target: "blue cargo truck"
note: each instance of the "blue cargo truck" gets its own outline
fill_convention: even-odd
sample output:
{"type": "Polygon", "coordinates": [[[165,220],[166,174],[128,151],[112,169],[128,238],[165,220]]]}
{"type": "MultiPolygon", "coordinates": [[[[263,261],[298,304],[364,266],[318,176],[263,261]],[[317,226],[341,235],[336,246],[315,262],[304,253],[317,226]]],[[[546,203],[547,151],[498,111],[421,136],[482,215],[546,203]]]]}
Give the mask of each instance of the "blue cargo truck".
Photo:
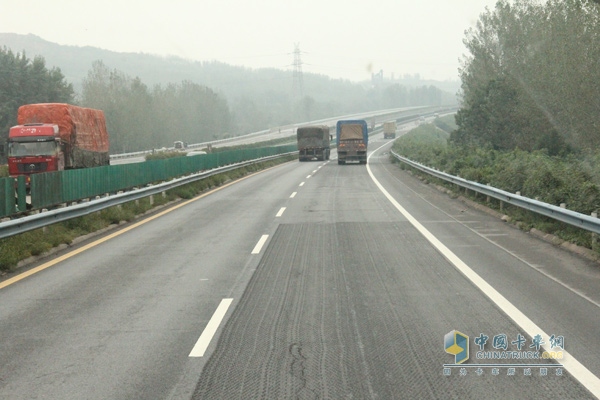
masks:
{"type": "Polygon", "coordinates": [[[337,122],[336,129],[336,139],[338,158],[338,164],[343,165],[350,161],[356,161],[362,164],[366,164],[367,160],[368,132],[367,124],[365,120],[342,120],[337,122]]]}

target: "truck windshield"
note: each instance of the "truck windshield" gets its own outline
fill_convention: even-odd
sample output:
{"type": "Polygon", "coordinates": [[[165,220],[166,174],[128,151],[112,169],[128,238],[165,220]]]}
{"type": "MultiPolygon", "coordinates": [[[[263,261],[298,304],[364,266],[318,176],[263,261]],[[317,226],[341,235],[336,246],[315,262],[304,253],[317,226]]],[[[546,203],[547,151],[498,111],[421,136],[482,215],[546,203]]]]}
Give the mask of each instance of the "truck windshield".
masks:
{"type": "Polygon", "coordinates": [[[57,151],[57,142],[53,140],[49,141],[35,142],[9,142],[8,149],[8,156],[11,157],[36,156],[48,156],[55,155],[57,151]]]}

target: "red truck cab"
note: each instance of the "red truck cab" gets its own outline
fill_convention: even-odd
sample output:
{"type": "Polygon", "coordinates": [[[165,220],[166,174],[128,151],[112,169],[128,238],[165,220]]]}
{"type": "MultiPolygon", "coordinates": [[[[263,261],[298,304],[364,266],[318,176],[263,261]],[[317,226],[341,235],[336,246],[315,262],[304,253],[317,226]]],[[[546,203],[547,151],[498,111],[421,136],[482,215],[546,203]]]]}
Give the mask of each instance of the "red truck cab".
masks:
{"type": "Polygon", "coordinates": [[[8,142],[8,161],[9,175],[15,177],[19,175],[26,175],[26,182],[29,184],[31,174],[50,171],[64,170],[64,157],[63,146],[59,134],[59,127],[55,124],[34,123],[30,124],[18,125],[10,128],[8,142]]]}

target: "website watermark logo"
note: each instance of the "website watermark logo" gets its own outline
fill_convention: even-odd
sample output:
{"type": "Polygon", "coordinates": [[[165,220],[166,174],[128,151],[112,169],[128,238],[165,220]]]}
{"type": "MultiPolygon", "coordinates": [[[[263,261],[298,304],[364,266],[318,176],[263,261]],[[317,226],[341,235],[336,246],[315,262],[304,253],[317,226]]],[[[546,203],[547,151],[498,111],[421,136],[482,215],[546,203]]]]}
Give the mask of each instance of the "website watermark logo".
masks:
{"type": "Polygon", "coordinates": [[[458,331],[454,330],[444,336],[444,351],[455,356],[455,364],[444,364],[443,374],[451,377],[453,369],[460,376],[467,376],[469,370],[479,376],[486,374],[513,376],[521,373],[526,376],[536,375],[543,376],[549,375],[551,371],[557,376],[563,376],[563,365],[555,362],[563,359],[565,341],[563,336],[555,335],[544,337],[538,334],[529,339],[519,333],[515,336],[511,337],[503,333],[492,335],[481,333],[472,339],[475,350],[475,363],[465,363],[469,358],[470,337],[458,331]]]}
{"type": "Polygon", "coordinates": [[[444,347],[446,352],[455,356],[455,364],[461,364],[469,359],[469,337],[459,331],[453,330],[445,335],[444,340],[444,347]]]}

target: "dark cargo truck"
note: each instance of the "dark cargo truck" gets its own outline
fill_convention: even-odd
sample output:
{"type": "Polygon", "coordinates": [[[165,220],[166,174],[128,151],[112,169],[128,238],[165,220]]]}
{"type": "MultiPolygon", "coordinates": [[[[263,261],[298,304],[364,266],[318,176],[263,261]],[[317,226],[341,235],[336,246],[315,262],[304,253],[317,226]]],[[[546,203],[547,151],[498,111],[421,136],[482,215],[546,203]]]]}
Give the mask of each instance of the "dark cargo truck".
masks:
{"type": "Polygon", "coordinates": [[[396,136],[396,121],[389,121],[384,123],[383,125],[384,139],[395,138],[396,136]]]}
{"type": "Polygon", "coordinates": [[[330,155],[330,131],[328,126],[324,125],[320,125],[316,126],[308,126],[297,128],[297,139],[299,155],[299,161],[320,160],[318,161],[328,160],[330,155]]]}
{"type": "Polygon", "coordinates": [[[367,160],[368,132],[367,122],[363,120],[342,120],[337,122],[336,129],[336,139],[338,158],[338,164],[342,165],[349,161],[357,161],[361,164],[366,164],[367,160]]]}

